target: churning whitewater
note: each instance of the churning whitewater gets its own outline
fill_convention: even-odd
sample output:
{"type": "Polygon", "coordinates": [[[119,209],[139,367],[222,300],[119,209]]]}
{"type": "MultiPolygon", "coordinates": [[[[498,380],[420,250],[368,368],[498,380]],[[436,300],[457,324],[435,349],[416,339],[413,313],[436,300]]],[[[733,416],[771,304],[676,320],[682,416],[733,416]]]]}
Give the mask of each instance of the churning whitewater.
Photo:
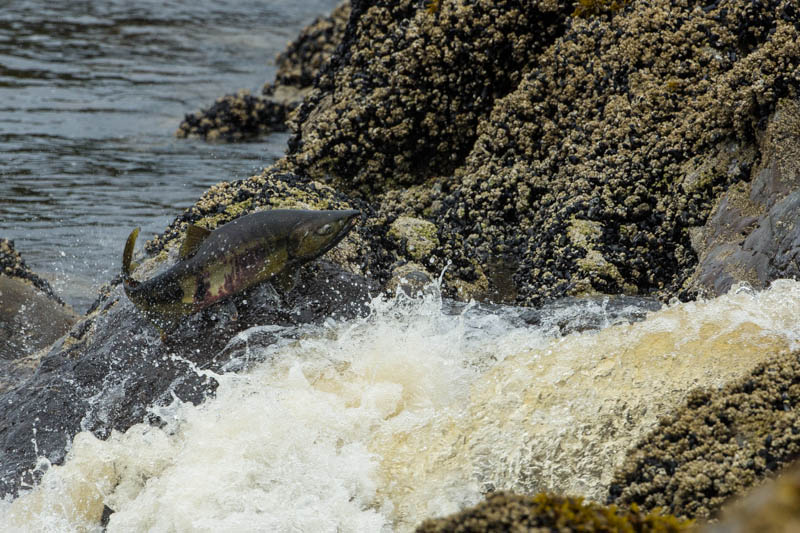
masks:
{"type": "Polygon", "coordinates": [[[477,502],[486,490],[508,488],[526,492],[550,490],[601,500],[623,453],[698,386],[717,387],[745,373],[759,362],[799,346],[800,282],[780,280],[761,293],[742,286],[709,302],[675,303],[652,312],[645,301],[609,312],[607,299],[571,303],[553,309],[532,321],[523,309],[456,304],[442,300],[435,285],[421,298],[374,299],[367,318],[288,329],[265,325],[236,335],[225,349],[237,354],[226,373],[212,375],[220,383],[215,396],[198,407],[175,400],[170,406],[151,408],[165,423],[159,428],[139,424],[102,442],[87,432],[76,435],[64,466],[38,465],[46,472],[39,486],[0,504],[0,522],[27,531],[96,531],[105,506],[112,510],[107,531],[410,531],[425,518],[446,514],[477,502]],[[586,330],[578,324],[600,323],[600,329],[586,330]]]}

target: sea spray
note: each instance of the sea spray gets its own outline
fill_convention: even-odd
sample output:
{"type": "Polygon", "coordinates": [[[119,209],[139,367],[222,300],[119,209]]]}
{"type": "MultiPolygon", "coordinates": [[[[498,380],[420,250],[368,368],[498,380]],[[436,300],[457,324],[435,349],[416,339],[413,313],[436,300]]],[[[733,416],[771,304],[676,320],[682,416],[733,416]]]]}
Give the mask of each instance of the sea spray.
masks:
{"type": "MultiPolygon", "coordinates": [[[[505,487],[527,492],[546,488],[601,499],[612,472],[627,450],[664,414],[673,410],[694,386],[717,386],[740,375],[770,356],[797,346],[800,335],[800,282],[778,281],[769,290],[756,293],[742,288],[712,301],[672,305],[633,324],[613,319],[601,330],[559,335],[566,318],[545,317],[530,327],[519,309],[456,304],[441,300],[434,289],[421,298],[375,299],[366,318],[314,327],[252,329],[232,339],[228,348],[243,370],[218,375],[217,395],[198,407],[178,402],[151,410],[166,422],[162,429],[141,424],[101,441],[85,432],[76,436],[65,465],[50,467],[37,488],[0,507],[0,522],[23,530],[64,531],[96,529],[105,504],[111,509],[108,531],[207,531],[253,529],[268,531],[408,531],[426,517],[448,513],[478,500],[484,490],[505,487]],[[268,335],[270,344],[259,344],[259,335],[268,335]]],[[[604,309],[575,303],[574,317],[604,309]]]]}

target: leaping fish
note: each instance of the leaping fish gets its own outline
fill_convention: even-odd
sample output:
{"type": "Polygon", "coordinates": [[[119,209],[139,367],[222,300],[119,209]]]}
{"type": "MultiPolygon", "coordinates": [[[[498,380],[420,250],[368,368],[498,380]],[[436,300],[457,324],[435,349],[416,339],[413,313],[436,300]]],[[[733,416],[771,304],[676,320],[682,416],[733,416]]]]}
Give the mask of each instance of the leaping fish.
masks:
{"type": "Polygon", "coordinates": [[[180,249],[180,261],[164,272],[146,281],[137,281],[131,276],[137,265],[131,262],[139,228],[134,229],[128,237],[123,254],[122,272],[124,289],[129,299],[163,331],[166,325],[174,325],[183,317],[203,309],[221,300],[283,273],[290,273],[300,265],[319,257],[339,243],[355,224],[361,212],[354,210],[269,210],[242,216],[212,231],[196,225],[189,225],[186,237],[180,249]]]}

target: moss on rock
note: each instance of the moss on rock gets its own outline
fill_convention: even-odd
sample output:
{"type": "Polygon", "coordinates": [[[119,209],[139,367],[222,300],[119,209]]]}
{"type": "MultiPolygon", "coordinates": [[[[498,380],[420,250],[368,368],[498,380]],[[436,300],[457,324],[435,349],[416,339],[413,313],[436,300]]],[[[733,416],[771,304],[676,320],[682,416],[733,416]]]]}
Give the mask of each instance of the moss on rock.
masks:
{"type": "Polygon", "coordinates": [[[622,505],[637,504],[644,509],[662,508],[677,515],[698,518],[712,517],[728,499],[745,491],[800,457],[800,352],[795,351],[775,358],[756,367],[749,375],[715,391],[700,391],[693,393],[677,413],[661,421],[651,433],[632,450],[612,482],[609,501],[622,505]]]}
{"type": "Polygon", "coordinates": [[[417,529],[417,533],[482,533],[520,531],[563,531],[636,533],[655,532],[667,533],[685,531],[692,527],[690,522],[657,513],[643,513],[634,506],[628,509],[606,506],[585,502],[578,498],[562,497],[542,493],[535,496],[524,496],[506,492],[497,492],[488,495],[482,503],[445,518],[427,520],[417,529]]]}

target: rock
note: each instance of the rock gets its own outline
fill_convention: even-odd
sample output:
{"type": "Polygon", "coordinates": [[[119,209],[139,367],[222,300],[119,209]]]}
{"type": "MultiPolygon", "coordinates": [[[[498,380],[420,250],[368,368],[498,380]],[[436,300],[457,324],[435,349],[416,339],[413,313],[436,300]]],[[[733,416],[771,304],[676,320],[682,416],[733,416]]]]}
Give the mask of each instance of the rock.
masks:
{"type": "Polygon", "coordinates": [[[395,241],[400,247],[404,248],[406,253],[416,261],[425,261],[439,245],[436,226],[432,223],[424,220],[407,217],[399,217],[390,226],[387,236],[395,241]]]}
{"type": "Polygon", "coordinates": [[[286,117],[289,108],[285,103],[262,97],[250,95],[248,91],[239,91],[238,93],[221,97],[209,108],[194,114],[187,114],[176,133],[176,137],[192,137],[201,138],[211,141],[238,141],[251,139],[270,132],[284,130],[286,117]]]}
{"type": "MultiPolygon", "coordinates": [[[[346,1],[340,4],[326,17],[318,18],[304,29],[299,34],[276,59],[278,70],[275,79],[274,87],[289,86],[303,88],[312,86],[315,78],[326,64],[341,41],[350,15],[350,3],[346,1]]],[[[272,85],[268,84],[264,88],[270,93],[272,85]]]]}
{"type": "MultiPolygon", "coordinates": [[[[704,227],[697,232],[693,245],[699,256],[699,262],[694,274],[688,283],[689,290],[712,296],[725,293],[735,282],[745,281],[755,288],[764,288],[777,278],[800,278],[800,100],[782,100],[771,117],[759,148],[762,164],[753,171],[751,181],[737,184],[722,195],[704,227]]],[[[726,158],[729,165],[736,162],[726,158]]]]}
{"type": "Polygon", "coordinates": [[[714,517],[723,504],[800,458],[800,351],[774,356],[770,361],[759,365],[746,376],[716,391],[696,391],[690,395],[685,405],[673,415],[662,420],[656,428],[631,451],[611,484],[609,501],[621,505],[635,504],[645,511],[659,507],[678,516],[704,519],[714,517]]]}
{"type": "Polygon", "coordinates": [[[47,281],[34,274],[25,264],[18,252],[14,249],[12,241],[0,239],[0,322],[0,393],[32,373],[37,359],[29,357],[39,350],[48,346],[66,333],[78,318],[74,311],[56,296],[47,281]]]}
{"type": "Polygon", "coordinates": [[[58,343],[43,357],[33,377],[0,395],[0,495],[16,493],[22,483],[34,483],[43,472],[32,470],[38,454],[57,464],[64,460],[66,446],[78,431],[91,431],[100,438],[106,438],[112,430],[124,430],[141,421],[159,422],[149,410],[152,406],[168,404],[176,397],[183,401],[199,403],[215,390],[216,382],[202,370],[221,372],[236,354],[235,350],[225,348],[229,340],[251,327],[266,324],[289,326],[306,323],[320,323],[328,317],[349,318],[366,312],[366,305],[377,289],[364,278],[344,271],[331,263],[319,261],[303,268],[296,286],[286,294],[278,294],[267,285],[261,285],[190,317],[179,329],[161,341],[158,333],[125,296],[120,285],[111,289],[95,311],[83,319],[62,342],[58,343]]]}
{"type": "Polygon", "coordinates": [[[55,301],[37,289],[26,280],[0,275],[0,359],[8,361],[22,358],[53,343],[57,339],[66,333],[78,318],[71,308],[55,301]]]}
{"type": "Polygon", "coordinates": [[[408,263],[397,268],[392,271],[392,277],[386,285],[385,290],[396,293],[400,291],[409,296],[416,296],[421,294],[427,286],[431,284],[433,280],[424,267],[415,263],[408,263]]]}
{"type": "Polygon", "coordinates": [[[563,497],[541,493],[534,496],[526,496],[505,492],[497,492],[488,494],[484,502],[447,517],[427,520],[416,529],[417,533],[449,533],[453,532],[474,533],[502,533],[512,531],[565,531],[598,532],[619,531],[656,532],[660,533],[687,531],[692,527],[690,522],[670,516],[664,516],[658,513],[644,513],[637,510],[603,506],[583,501],[579,498],[563,497]]]}
{"type": "Polygon", "coordinates": [[[665,299],[679,294],[698,262],[691,241],[729,185],[748,178],[758,161],[754,140],[779,99],[798,95],[800,50],[795,10],[783,0],[754,4],[721,2],[704,9],[665,0],[644,4],[628,3],[623,9],[575,12],[574,2],[548,0],[524,3],[456,0],[436,3],[434,10],[408,0],[387,5],[356,1],[341,46],[319,78],[315,91],[297,111],[288,165],[296,172],[335,184],[345,193],[382,202],[376,211],[388,221],[405,215],[436,222],[440,244],[435,253],[440,268],[452,261],[444,279],[450,295],[491,297],[501,291],[519,304],[533,305],[568,295],[599,293],[653,294],[665,299]],[[714,167],[699,177],[691,170],[734,143],[742,156],[731,168],[714,167]],[[576,220],[597,228],[583,247],[568,238],[576,220]],[[395,192],[415,187],[413,196],[395,192]]]}
{"type": "Polygon", "coordinates": [[[343,2],[327,17],[317,19],[304,29],[298,37],[277,57],[278,71],[274,82],[265,84],[261,96],[252,96],[246,89],[218,98],[212,106],[194,113],[187,114],[176,132],[178,138],[200,138],[210,141],[221,141],[232,142],[252,139],[271,132],[285,130],[288,116],[308,94],[315,78],[339,43],[349,16],[349,3],[343,2]]]}
{"type": "Polygon", "coordinates": [[[709,524],[702,528],[702,533],[746,533],[756,531],[767,533],[790,533],[800,530],[800,469],[796,464],[776,479],[770,481],[764,486],[755,490],[750,494],[728,506],[723,512],[718,523],[709,524]]]}

